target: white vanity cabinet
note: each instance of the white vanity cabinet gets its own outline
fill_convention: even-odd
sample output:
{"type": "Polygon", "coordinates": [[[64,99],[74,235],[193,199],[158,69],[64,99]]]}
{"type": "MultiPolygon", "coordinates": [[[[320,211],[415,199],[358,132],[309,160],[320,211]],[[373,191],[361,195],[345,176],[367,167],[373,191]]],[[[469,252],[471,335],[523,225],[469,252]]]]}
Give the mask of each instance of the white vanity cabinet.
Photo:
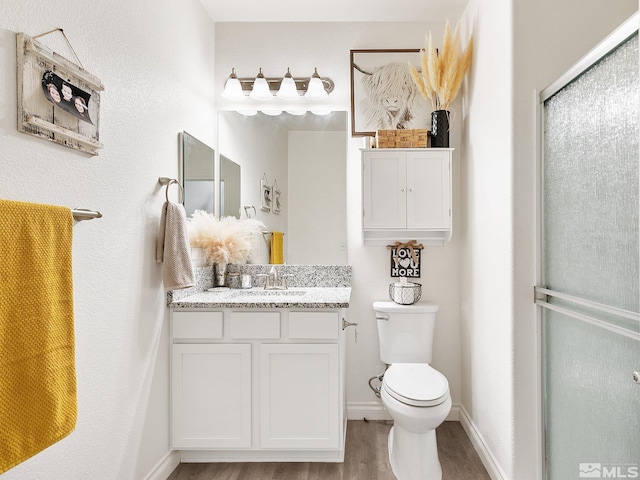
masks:
{"type": "Polygon", "coordinates": [[[172,435],[174,448],[196,448],[251,447],[251,345],[235,344],[174,344],[172,350],[172,435]]]}
{"type": "Polygon", "coordinates": [[[384,244],[403,239],[414,239],[429,244],[443,244],[450,240],[452,225],[452,149],[397,149],[367,149],[362,151],[363,183],[363,227],[365,244],[384,244]]]}
{"type": "Polygon", "coordinates": [[[342,327],[346,309],[226,309],[172,310],[171,419],[173,448],[180,450],[183,461],[343,461],[346,418],[344,383],[344,346],[342,327]]]}

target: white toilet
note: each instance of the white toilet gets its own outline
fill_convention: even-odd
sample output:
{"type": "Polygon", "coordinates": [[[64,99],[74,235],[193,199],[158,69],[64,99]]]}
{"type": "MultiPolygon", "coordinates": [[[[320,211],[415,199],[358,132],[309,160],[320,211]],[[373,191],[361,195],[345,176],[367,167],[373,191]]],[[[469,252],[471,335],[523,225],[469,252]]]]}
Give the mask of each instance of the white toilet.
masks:
{"type": "Polygon", "coordinates": [[[442,472],[437,451],[435,430],[445,419],[452,408],[448,382],[445,376],[429,365],[432,360],[433,334],[438,305],[426,301],[410,305],[402,305],[388,301],[377,301],[372,304],[377,318],[381,360],[390,367],[385,371],[380,390],[380,396],[394,423],[389,435],[388,445],[390,462],[394,473],[398,480],[442,480],[442,472]]]}

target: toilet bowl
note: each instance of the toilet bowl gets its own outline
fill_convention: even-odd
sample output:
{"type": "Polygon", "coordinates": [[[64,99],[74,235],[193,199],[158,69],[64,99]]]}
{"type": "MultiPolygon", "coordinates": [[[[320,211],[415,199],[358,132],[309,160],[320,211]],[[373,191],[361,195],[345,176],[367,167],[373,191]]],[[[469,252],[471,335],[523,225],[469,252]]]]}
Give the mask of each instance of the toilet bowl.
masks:
{"type": "Polygon", "coordinates": [[[438,457],[435,430],[446,418],[451,408],[449,385],[445,376],[429,365],[432,361],[434,330],[439,305],[424,301],[408,305],[401,305],[394,302],[376,301],[372,306],[376,313],[381,361],[389,366],[383,376],[379,394],[394,423],[389,435],[389,458],[394,473],[398,480],[441,480],[442,472],[438,457]]]}
{"type": "Polygon", "coordinates": [[[427,364],[398,363],[390,366],[385,373],[380,391],[382,401],[394,421],[394,425],[390,431],[388,444],[389,458],[394,475],[400,480],[442,480],[442,472],[438,457],[435,430],[446,418],[450,411],[451,405],[448,382],[442,374],[427,364]]]}

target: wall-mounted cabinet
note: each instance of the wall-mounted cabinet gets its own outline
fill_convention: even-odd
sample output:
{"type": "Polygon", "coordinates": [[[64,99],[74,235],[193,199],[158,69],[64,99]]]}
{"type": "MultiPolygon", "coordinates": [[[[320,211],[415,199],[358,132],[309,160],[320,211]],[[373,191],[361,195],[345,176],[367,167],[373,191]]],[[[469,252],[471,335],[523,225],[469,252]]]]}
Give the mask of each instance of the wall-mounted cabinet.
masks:
{"type": "Polygon", "coordinates": [[[414,239],[426,244],[442,245],[450,241],[452,229],[452,149],[367,149],[362,151],[363,185],[363,232],[365,244],[387,244],[399,240],[409,240],[414,239]]]}

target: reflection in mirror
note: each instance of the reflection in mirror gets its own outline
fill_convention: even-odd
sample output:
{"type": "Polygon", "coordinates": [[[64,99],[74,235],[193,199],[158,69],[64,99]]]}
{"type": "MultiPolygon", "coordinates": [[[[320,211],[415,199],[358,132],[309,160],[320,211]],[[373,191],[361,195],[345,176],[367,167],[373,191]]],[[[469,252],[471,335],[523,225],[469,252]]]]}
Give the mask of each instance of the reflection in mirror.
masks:
{"type": "Polygon", "coordinates": [[[220,217],[233,216],[239,219],[240,215],[241,191],[240,192],[241,178],[241,167],[223,155],[220,155],[220,180],[219,184],[220,194],[220,217]]]}
{"type": "MultiPolygon", "coordinates": [[[[248,215],[263,222],[269,231],[280,231],[284,233],[284,261],[288,264],[346,264],[346,186],[347,112],[336,112],[323,116],[313,114],[268,116],[260,113],[254,116],[246,116],[230,111],[220,111],[218,118],[218,149],[221,157],[233,159],[242,169],[240,206],[243,219],[248,215]],[[271,207],[261,208],[261,180],[264,176],[268,187],[277,186],[279,202],[271,202],[271,207]]],[[[268,253],[256,263],[269,263],[268,253]]]]}
{"type": "Polygon", "coordinates": [[[191,215],[196,210],[202,210],[213,213],[215,208],[214,201],[215,184],[214,179],[214,169],[215,159],[214,150],[210,147],[186,132],[181,132],[179,136],[180,152],[180,182],[184,187],[184,205],[187,216],[191,215]]]}

